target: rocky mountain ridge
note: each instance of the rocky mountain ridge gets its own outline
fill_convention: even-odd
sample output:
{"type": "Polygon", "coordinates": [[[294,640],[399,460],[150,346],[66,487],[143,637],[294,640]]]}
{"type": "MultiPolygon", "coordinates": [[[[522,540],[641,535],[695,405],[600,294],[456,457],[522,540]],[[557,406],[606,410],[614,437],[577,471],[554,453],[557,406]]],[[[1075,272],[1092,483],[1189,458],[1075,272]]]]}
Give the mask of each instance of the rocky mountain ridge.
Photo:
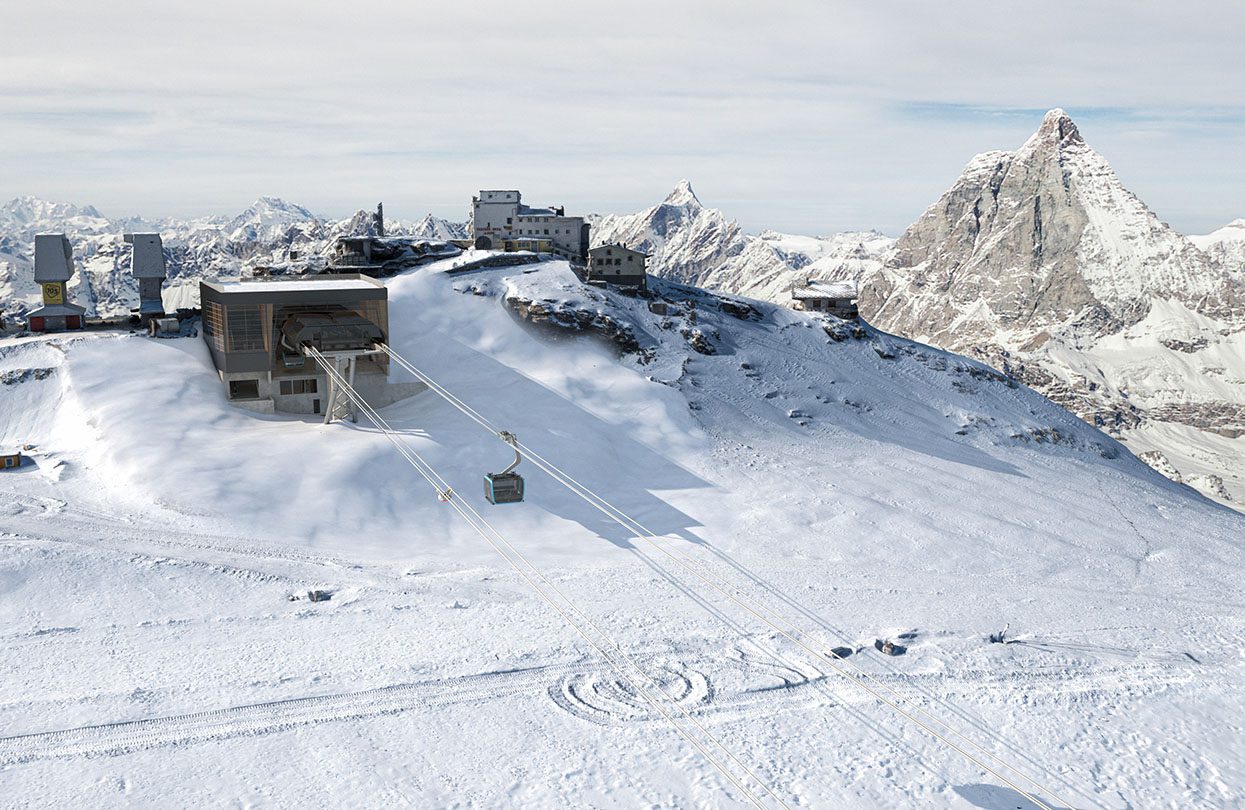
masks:
{"type": "Polygon", "coordinates": [[[665,278],[703,288],[719,290],[787,304],[792,284],[811,276],[859,277],[881,266],[881,257],[895,241],[875,231],[839,233],[824,237],[802,237],[767,230],[758,236],[745,233],[736,221],[728,219],[721,210],[704,207],[687,180],[681,180],[663,202],[633,215],[592,216],[592,244],[619,243],[650,254],[649,268],[665,278]]]}

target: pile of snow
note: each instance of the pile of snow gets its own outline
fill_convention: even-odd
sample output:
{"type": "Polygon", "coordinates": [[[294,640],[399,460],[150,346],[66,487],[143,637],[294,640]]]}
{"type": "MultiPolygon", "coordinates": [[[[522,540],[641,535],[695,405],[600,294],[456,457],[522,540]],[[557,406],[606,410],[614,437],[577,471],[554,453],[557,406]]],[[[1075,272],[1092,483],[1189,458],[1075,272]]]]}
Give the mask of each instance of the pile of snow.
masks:
{"type": "MultiPolygon", "coordinates": [[[[978,362],[852,324],[655,280],[652,300],[584,286],[563,262],[470,272],[417,272],[389,279],[392,344],[400,353],[735,588],[805,630],[817,648],[845,647],[862,669],[943,717],[1080,806],[1230,806],[1245,802],[1245,748],[1223,719],[1243,713],[1238,598],[1245,519],[1156,474],[1107,436],[978,362]],[[883,639],[906,649],[894,659],[876,652],[883,639]],[[1010,622],[1007,645],[986,640],[1010,622]]],[[[0,445],[35,444],[30,467],[1,475],[0,631],[9,653],[0,689],[0,786],[16,802],[187,805],[208,792],[231,803],[274,803],[732,806],[743,799],[552,613],[366,422],[324,426],[307,417],[255,414],[229,407],[201,340],[93,333],[0,340],[0,445]]],[[[812,806],[1013,806],[1019,797],[813,660],[526,463],[527,501],[490,509],[481,498],[481,474],[509,463],[509,449],[429,391],[385,409],[384,418],[507,538],[789,804],[812,806]]]]}

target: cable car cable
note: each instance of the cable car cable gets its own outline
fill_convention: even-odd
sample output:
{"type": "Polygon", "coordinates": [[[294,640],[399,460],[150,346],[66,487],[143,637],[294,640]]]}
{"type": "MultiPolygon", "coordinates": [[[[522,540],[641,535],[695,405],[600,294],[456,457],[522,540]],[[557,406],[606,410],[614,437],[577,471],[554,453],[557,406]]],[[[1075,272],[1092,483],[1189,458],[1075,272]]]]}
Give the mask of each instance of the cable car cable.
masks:
{"type": "Polygon", "coordinates": [[[607,644],[661,695],[707,736],[715,746],[747,773],[750,778],[783,807],[787,806],[778,795],[683,707],[677,702],[584,612],[580,609],[467,503],[457,497],[447,482],[413,449],[397,438],[396,432],[314,348],[308,346],[306,350],[321,366],[348,397],[433,487],[477,533],[484,537],[507,562],[580,636],[599,652],[609,665],[730,782],[758,807],[764,807],[764,803],[749,787],[745,785],[669,714],[634,678],[553,599],[545,591],[533,578],[533,574],[540,579],[589,625],[601,635],[607,644]],[[530,570],[530,575],[504,551],[502,545],[530,570]],[[501,545],[489,536],[491,532],[501,545]]]}
{"type": "MultiPolygon", "coordinates": [[[[667,549],[658,541],[658,536],[581,483],[569,476],[527,445],[517,444],[534,465],[549,474],[581,498],[623,527],[635,532],[655,548],[674,560],[730,600],[806,651],[820,664],[826,660],[825,655],[790,634],[812,635],[795,627],[784,629],[766,614],[771,612],[759,605],[755,607],[741,601],[742,594],[732,594],[725,589],[731,585],[715,581],[714,577],[698,570],[697,564],[682,555],[667,549]]],[[[1039,783],[1019,768],[981,746],[951,724],[912,702],[910,698],[881,682],[855,664],[831,652],[831,661],[846,663],[870,681],[878,685],[985,756],[1019,776],[1021,780],[1071,806],[1069,802],[1048,786],[1039,783]]],[[[1041,808],[1049,810],[1049,806],[979,759],[892,701],[887,699],[857,677],[837,666],[831,666],[833,670],[912,722],[1041,808]]],[[[379,348],[470,418],[500,438],[505,431],[499,430],[486,418],[397,353],[386,344],[378,343],[379,348]]]]}

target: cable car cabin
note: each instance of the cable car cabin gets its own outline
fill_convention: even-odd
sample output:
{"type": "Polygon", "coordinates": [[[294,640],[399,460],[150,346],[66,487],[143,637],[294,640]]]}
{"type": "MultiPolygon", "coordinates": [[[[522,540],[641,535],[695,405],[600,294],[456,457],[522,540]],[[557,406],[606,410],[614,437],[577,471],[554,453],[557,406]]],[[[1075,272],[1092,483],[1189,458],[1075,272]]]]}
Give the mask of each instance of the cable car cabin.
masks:
{"type": "Polygon", "coordinates": [[[494,505],[499,504],[523,502],[524,496],[524,479],[520,474],[511,472],[493,473],[484,475],[484,493],[487,500],[494,505]]]}
{"type": "Polygon", "coordinates": [[[487,473],[484,477],[484,493],[487,500],[494,505],[498,504],[522,502],[524,498],[524,480],[522,476],[514,471],[521,462],[521,456],[515,435],[507,431],[502,431],[497,435],[500,439],[508,444],[514,449],[515,455],[513,462],[500,472],[494,473],[487,473]]]}

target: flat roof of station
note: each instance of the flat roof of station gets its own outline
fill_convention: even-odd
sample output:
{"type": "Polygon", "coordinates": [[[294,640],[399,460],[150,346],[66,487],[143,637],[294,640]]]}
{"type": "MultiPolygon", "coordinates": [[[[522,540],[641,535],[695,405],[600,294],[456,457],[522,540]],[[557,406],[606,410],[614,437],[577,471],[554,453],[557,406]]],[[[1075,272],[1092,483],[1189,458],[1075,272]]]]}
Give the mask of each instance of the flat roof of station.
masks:
{"type": "Polygon", "coordinates": [[[333,274],[292,279],[267,279],[216,281],[200,281],[201,292],[211,299],[227,299],[239,303],[267,303],[285,300],[306,301],[310,303],[324,303],[335,297],[344,297],[348,299],[387,299],[387,289],[384,284],[368,276],[357,274],[333,274]]]}

